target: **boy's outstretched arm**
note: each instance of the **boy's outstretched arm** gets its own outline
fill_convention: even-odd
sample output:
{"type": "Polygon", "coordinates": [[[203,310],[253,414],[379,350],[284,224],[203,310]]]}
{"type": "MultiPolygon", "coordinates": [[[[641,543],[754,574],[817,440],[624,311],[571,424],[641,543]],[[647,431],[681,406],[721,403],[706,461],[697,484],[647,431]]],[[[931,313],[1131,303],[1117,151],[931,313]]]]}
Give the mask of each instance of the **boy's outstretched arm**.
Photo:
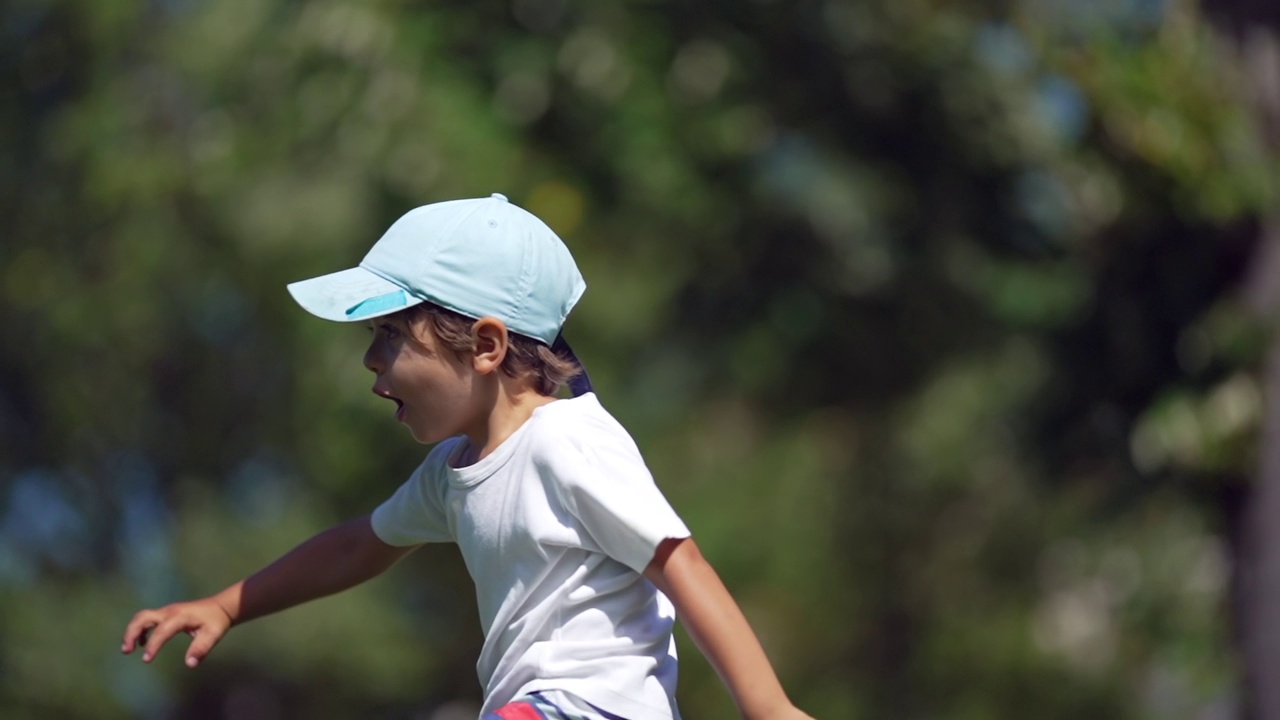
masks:
{"type": "Polygon", "coordinates": [[[782,687],[764,651],[742,612],[710,564],[704,559],[692,538],[664,540],[643,574],[673,602],[680,620],[695,643],[718,673],[733,697],[743,717],[749,720],[813,720],[793,706],[782,687]]]}
{"type": "Polygon", "coordinates": [[[352,587],[381,573],[414,548],[389,546],[373,533],[369,515],[319,533],[258,572],[210,597],[139,611],[128,624],[123,639],[122,652],[128,654],[144,643],[143,661],[150,662],[166,642],[179,632],[185,632],[194,637],[186,653],[186,665],[194,668],[212,649],[231,626],[352,587]]]}

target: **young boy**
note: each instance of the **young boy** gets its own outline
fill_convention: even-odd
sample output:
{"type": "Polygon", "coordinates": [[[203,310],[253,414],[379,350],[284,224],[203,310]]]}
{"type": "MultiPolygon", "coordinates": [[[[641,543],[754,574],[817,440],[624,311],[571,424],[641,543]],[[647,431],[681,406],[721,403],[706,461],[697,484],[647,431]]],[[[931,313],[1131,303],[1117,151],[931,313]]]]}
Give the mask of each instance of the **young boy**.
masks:
{"type": "Polygon", "coordinates": [[[675,701],[676,661],[672,629],[675,613],[724,681],[744,718],[808,718],[789,702],[744,616],[654,483],[631,437],[599,403],[559,329],[586,286],[563,242],[540,220],[496,194],[488,198],[441,202],[412,210],[390,227],[357,267],[289,285],[301,307],[324,319],[371,322],[374,334],[363,363],[376,375],[373,392],[395,402],[395,416],[421,444],[439,443],[403,485],[373,513],[322,532],[248,578],[210,597],[141,611],[127,624],[122,649],[126,654],[143,644],[146,663],[179,631],[193,635],[185,662],[194,669],[234,625],[357,585],[381,573],[422,543],[457,542],[476,588],[485,641],[477,667],[484,690],[483,720],[566,718],[649,720],[680,718],[675,701]],[[555,393],[568,381],[576,397],[556,400],[555,393]]]}

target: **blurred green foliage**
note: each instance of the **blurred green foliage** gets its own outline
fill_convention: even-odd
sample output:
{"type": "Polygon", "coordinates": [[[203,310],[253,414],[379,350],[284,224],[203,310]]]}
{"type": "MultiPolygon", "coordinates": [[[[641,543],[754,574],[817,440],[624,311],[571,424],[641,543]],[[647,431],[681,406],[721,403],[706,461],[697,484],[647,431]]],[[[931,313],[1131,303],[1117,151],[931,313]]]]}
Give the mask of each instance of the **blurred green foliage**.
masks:
{"type": "MultiPolygon", "coordinates": [[[[1234,513],[1251,471],[1261,410],[1259,362],[1269,335],[1242,309],[1237,290],[1253,258],[1257,224],[1275,204],[1279,166],[1254,123],[1235,58],[1191,3],[938,2],[440,2],[18,2],[0,9],[0,219],[0,708],[5,718],[189,718],[466,717],[480,696],[472,668],[480,641],[469,581],[453,548],[428,548],[365,588],[238,629],[197,672],[182,668],[172,647],[151,668],[115,653],[124,622],[138,608],[220,589],[328,524],[373,509],[423,456],[368,390],[363,331],[319,322],[292,306],[284,283],[351,265],[402,211],[431,201],[500,191],[547,220],[573,248],[590,286],[567,328],[608,406],[635,434],[656,476],[750,616],[797,703],[819,718],[1193,718],[1230,716],[1241,704],[1230,617],[1234,513]]],[[[681,705],[687,718],[730,718],[733,707],[708,666],[682,635],[681,705]]]]}

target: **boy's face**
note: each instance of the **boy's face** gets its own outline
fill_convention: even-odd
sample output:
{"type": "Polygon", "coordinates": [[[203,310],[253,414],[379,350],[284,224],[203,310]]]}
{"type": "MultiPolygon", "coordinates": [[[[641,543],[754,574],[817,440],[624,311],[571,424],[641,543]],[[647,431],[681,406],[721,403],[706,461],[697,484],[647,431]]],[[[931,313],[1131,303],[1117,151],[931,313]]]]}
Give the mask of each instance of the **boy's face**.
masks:
{"type": "Polygon", "coordinates": [[[397,402],[396,419],[407,426],[415,439],[421,443],[430,444],[472,429],[479,415],[473,387],[475,374],[467,358],[442,347],[428,327],[412,328],[399,316],[380,317],[371,322],[373,338],[364,356],[364,365],[377,375],[372,392],[397,402]]]}

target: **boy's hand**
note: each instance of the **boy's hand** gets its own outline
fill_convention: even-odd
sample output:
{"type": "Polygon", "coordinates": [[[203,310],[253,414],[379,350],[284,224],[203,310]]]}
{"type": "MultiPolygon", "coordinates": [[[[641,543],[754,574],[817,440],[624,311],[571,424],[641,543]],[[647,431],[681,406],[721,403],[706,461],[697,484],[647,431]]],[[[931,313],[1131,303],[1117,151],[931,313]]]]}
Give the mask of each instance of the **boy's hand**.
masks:
{"type": "Polygon", "coordinates": [[[137,613],[128,624],[123,638],[122,653],[131,654],[139,645],[145,644],[142,661],[150,663],[164,644],[179,632],[185,632],[194,637],[186,653],[185,664],[193,669],[213,649],[232,624],[232,617],[213,597],[200,600],[172,604],[161,608],[144,610],[137,613]]]}

